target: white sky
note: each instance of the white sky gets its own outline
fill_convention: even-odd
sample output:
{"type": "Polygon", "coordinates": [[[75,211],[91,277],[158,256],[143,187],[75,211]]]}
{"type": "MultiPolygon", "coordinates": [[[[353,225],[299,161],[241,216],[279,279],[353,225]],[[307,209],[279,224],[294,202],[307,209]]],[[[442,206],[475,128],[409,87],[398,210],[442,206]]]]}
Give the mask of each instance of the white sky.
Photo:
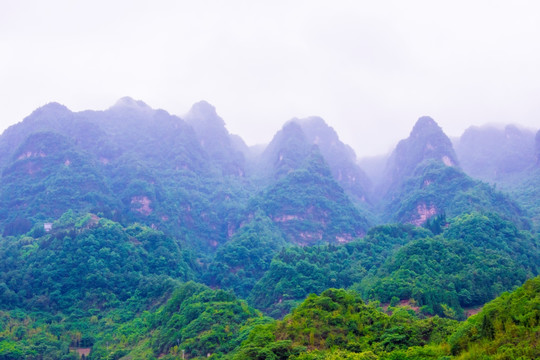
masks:
{"type": "Polygon", "coordinates": [[[224,119],[230,132],[240,134],[248,144],[268,142],[283,123],[293,117],[319,115],[337,131],[341,139],[353,147],[359,157],[387,152],[399,139],[407,137],[417,118],[423,115],[432,116],[449,136],[460,135],[466,127],[490,122],[517,123],[537,130],[540,126],[540,1],[194,1],[79,1],[75,0],[55,1],[0,0],[0,131],[21,120],[36,108],[52,101],[60,102],[72,110],[106,109],[122,96],[129,96],[177,115],[185,114],[194,102],[204,99],[213,104],[224,119]]]}

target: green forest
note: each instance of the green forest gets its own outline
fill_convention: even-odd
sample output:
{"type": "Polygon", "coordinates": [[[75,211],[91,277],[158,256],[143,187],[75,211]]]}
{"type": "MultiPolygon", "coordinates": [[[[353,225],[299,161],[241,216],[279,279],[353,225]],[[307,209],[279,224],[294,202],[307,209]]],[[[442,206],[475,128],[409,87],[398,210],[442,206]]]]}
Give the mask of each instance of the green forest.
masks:
{"type": "MultiPolygon", "coordinates": [[[[500,153],[481,170],[485,153],[467,153],[465,138],[456,148],[432,118],[420,117],[409,137],[401,141],[385,160],[384,175],[376,182],[359,166],[353,150],[339,140],[337,133],[320,118],[294,119],[285,124],[264,149],[253,149],[229,133],[212,105],[200,101],[183,119],[129,98],[107,110],[74,112],[55,102],[38,109],[0,135],[0,360],[90,359],[94,360],[177,359],[361,359],[365,360],[540,359],[540,225],[540,161],[522,162],[511,168],[516,152],[500,153]]],[[[536,147],[524,159],[534,159],[536,147]]]]}

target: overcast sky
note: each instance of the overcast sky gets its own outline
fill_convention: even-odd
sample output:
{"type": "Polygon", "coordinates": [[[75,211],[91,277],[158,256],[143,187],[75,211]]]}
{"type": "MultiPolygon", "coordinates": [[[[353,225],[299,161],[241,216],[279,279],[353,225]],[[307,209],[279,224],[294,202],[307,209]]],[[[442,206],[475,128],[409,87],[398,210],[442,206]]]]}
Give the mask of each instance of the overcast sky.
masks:
{"type": "Polygon", "coordinates": [[[248,144],[268,142],[284,122],[294,117],[321,115],[360,156],[384,153],[400,139],[407,137],[417,118],[424,115],[432,116],[449,136],[460,135],[468,126],[489,123],[518,123],[537,130],[540,125],[540,1],[140,1],[44,1],[0,0],[0,131],[21,120],[36,108],[52,101],[60,102],[72,110],[106,109],[121,97],[128,96],[180,116],[188,111],[193,103],[203,99],[213,104],[231,132],[241,135],[248,144]]]}

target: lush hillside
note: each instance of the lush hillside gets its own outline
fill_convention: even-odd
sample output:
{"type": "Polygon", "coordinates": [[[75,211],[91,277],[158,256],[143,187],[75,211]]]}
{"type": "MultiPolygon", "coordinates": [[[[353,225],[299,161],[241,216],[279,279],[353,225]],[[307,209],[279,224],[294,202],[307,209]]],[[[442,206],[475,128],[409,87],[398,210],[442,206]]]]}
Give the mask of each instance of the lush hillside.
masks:
{"type": "Polygon", "coordinates": [[[425,224],[427,220],[436,215],[444,215],[452,217],[468,212],[497,213],[504,218],[512,221],[522,228],[527,229],[531,226],[526,212],[514,201],[508,195],[496,190],[493,186],[471,178],[455,167],[449,167],[440,162],[430,160],[419,164],[412,175],[406,179],[392,195],[385,207],[385,218],[389,220],[414,224],[419,226],[425,224]]]}
{"type": "Polygon", "coordinates": [[[512,358],[534,358],[536,324],[537,279],[485,306],[484,312],[461,324],[457,322],[506,291],[514,290],[540,272],[539,215],[539,133],[533,150],[531,133],[507,126],[501,138],[470,129],[460,140],[458,158],[449,139],[433,119],[423,116],[389,156],[373,161],[369,176],[357,165],[356,155],[320,117],[288,120],[267,146],[248,147],[239,136],[231,135],[213,106],[203,101],[195,104],[183,119],[129,98],[123,98],[107,110],[74,112],[55,102],[38,109],[21,122],[5,130],[0,139],[0,359],[77,359],[76,351],[90,359],[376,359],[512,358]],[[504,185],[489,185],[464,173],[460,163],[488,176],[504,173],[504,185]],[[502,144],[499,149],[491,143],[494,138],[502,144]]]}
{"type": "Polygon", "coordinates": [[[420,117],[414,126],[408,138],[401,140],[397,145],[387,161],[385,176],[379,190],[382,195],[393,196],[393,192],[410,176],[412,175],[419,164],[427,160],[433,160],[442,163],[447,166],[458,166],[458,161],[450,140],[434,120],[429,117],[420,117]]]}
{"type": "Polygon", "coordinates": [[[478,315],[472,317],[462,324],[449,339],[452,354],[461,359],[473,359],[477,358],[494,359],[506,358],[511,359],[540,359],[540,348],[538,344],[538,335],[540,331],[540,277],[528,280],[522,287],[511,293],[506,293],[486,305],[478,315]]]}
{"type": "Polygon", "coordinates": [[[357,293],[334,289],[328,289],[319,296],[311,294],[301,304],[282,320],[257,327],[250,333],[248,338],[235,353],[233,359],[316,359],[337,358],[366,359],[391,358],[393,353],[396,358],[409,348],[416,355],[444,355],[444,349],[420,349],[428,343],[436,344],[444,340],[456,326],[456,322],[436,317],[419,321],[415,316],[405,309],[396,309],[390,317],[372,304],[366,305],[357,293]]]}
{"type": "Polygon", "coordinates": [[[273,258],[269,268],[260,281],[255,284],[249,298],[251,303],[274,317],[280,317],[284,315],[311,293],[319,293],[330,287],[346,288],[358,283],[368,274],[373,272],[399,247],[414,239],[425,237],[430,235],[429,231],[406,225],[385,225],[370,230],[365,238],[349,243],[337,246],[332,244],[308,247],[291,247],[285,248],[273,258]]]}
{"type": "Polygon", "coordinates": [[[394,298],[405,301],[413,301],[424,314],[463,318],[463,309],[481,305],[505,291],[512,289],[540,272],[540,246],[538,237],[517,229],[513,224],[495,215],[466,214],[450,220],[449,225],[443,217],[438,220],[443,224],[432,224],[432,228],[443,232],[437,236],[425,229],[402,225],[387,225],[371,229],[365,238],[343,245],[331,245],[308,247],[287,247],[274,257],[267,272],[255,285],[248,299],[255,306],[275,317],[281,317],[310,293],[319,293],[330,287],[349,288],[355,289],[368,299],[389,303],[394,298]]]}
{"type": "Polygon", "coordinates": [[[404,299],[412,299],[426,315],[436,314],[456,318],[462,318],[462,308],[478,307],[500,294],[522,284],[525,280],[540,273],[540,243],[538,238],[527,232],[519,231],[512,223],[502,220],[496,215],[486,216],[475,214],[466,214],[451,220],[448,226],[441,235],[412,241],[408,243],[398,250],[378,269],[376,274],[365,277],[358,288],[367,296],[389,303],[393,297],[404,299]]]}
{"type": "Polygon", "coordinates": [[[333,178],[326,163],[316,147],[311,150],[311,153],[297,169],[291,171],[251,201],[248,209],[253,212],[260,209],[273,220],[285,235],[286,240],[296,244],[309,245],[324,242],[342,243],[350,241],[359,236],[364,235],[368,228],[368,222],[355,207],[344,191],[333,178]]]}
{"type": "Polygon", "coordinates": [[[53,230],[45,234],[42,227],[36,227],[26,235],[15,238],[11,237],[3,238],[0,242],[0,294],[0,303],[3,309],[24,309],[66,313],[96,310],[104,310],[126,305],[126,301],[135,298],[140,302],[134,310],[144,309],[146,305],[165,295],[173,283],[193,278],[195,266],[174,240],[157,231],[142,225],[134,224],[126,228],[117,223],[89,214],[83,217],[74,217],[72,212],[67,212],[57,222],[53,223],[53,230]]]}

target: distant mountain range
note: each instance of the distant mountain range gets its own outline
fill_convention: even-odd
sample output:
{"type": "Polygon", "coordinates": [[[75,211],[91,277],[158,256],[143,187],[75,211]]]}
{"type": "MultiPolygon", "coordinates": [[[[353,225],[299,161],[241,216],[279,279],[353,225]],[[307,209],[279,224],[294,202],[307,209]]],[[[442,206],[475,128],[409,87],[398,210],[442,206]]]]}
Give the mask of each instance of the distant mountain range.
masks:
{"type": "MultiPolygon", "coordinates": [[[[408,138],[401,140],[386,161],[381,177],[371,180],[361,167],[352,148],[340,141],[337,133],[320,118],[294,119],[286,123],[262,153],[253,151],[237,136],[230,134],[213,106],[203,101],[196,103],[183,119],[129,98],[122,98],[108,110],[73,112],[60,104],[52,103],[38,109],[20,123],[10,127],[0,138],[0,164],[3,168],[0,192],[0,227],[12,232],[14,221],[32,226],[40,222],[53,221],[70,208],[78,212],[92,211],[122,222],[139,221],[173,234],[196,232],[188,241],[197,246],[214,248],[225,241],[246,221],[242,216],[249,216],[249,198],[255,198],[284,231],[308,210],[314,214],[309,223],[332,224],[335,216],[328,212],[338,206],[307,199],[313,192],[294,189],[308,178],[293,180],[295,172],[309,168],[308,162],[318,153],[319,169],[328,168],[330,176],[323,186],[340,187],[320,193],[343,192],[348,195],[334,195],[326,201],[352,201],[365,219],[352,221],[362,225],[355,229],[334,224],[336,233],[349,234],[339,238],[350,239],[365,232],[370,224],[391,221],[409,222],[420,225],[436,214],[454,215],[467,211],[494,211],[525,226],[527,216],[515,201],[478,180],[505,185],[507,190],[519,187],[516,178],[529,177],[539,165],[540,135],[511,125],[501,129],[493,127],[470,128],[453,144],[432,118],[420,117],[408,138]],[[293,193],[298,197],[298,214],[274,202],[283,201],[293,193]],[[267,199],[277,190],[277,186],[286,197],[267,199]],[[212,229],[211,234],[201,229],[212,229]]],[[[331,241],[328,237],[311,234],[308,242],[331,241]]],[[[351,204],[340,213],[358,213],[351,204]]],[[[314,178],[327,173],[322,169],[314,178]]]]}

